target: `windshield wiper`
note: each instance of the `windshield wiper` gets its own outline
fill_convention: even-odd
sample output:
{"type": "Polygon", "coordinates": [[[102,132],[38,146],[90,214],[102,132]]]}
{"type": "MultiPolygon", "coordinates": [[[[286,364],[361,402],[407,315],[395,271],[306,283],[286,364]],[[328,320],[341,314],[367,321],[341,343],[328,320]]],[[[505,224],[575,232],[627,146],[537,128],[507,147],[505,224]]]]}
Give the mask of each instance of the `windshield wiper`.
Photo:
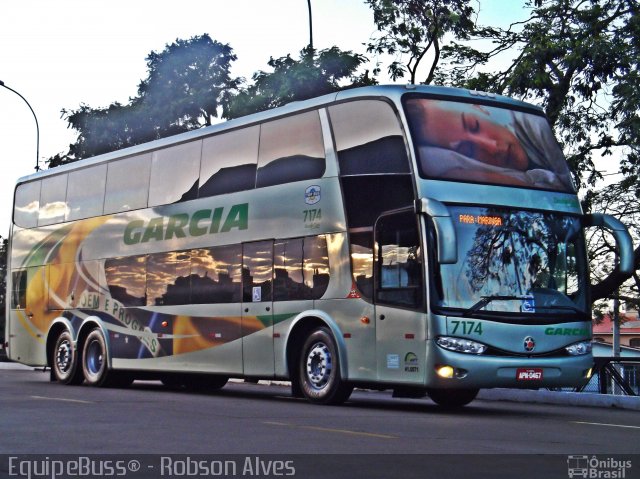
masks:
{"type": "Polygon", "coordinates": [[[476,303],[468,309],[464,311],[463,316],[466,317],[474,315],[478,311],[486,306],[493,301],[508,300],[523,300],[532,299],[532,296],[500,295],[492,295],[488,296],[482,296],[480,301],[476,303]]]}

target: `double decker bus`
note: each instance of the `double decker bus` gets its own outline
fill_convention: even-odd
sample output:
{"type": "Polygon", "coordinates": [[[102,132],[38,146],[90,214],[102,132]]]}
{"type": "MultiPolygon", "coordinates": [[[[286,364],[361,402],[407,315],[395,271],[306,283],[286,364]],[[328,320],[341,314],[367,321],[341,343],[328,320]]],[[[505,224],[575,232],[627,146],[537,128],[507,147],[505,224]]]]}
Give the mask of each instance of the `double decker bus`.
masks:
{"type": "Polygon", "coordinates": [[[618,244],[621,272],[632,271],[632,240],[622,224],[610,216],[583,214],[566,162],[539,107],[480,92],[437,87],[377,86],[339,92],[33,174],[17,182],[8,254],[7,355],[14,361],[51,368],[51,379],[66,384],[124,387],[136,379],[159,379],[170,387],[221,389],[230,378],[290,380],[293,394],[315,403],[336,404],[347,400],[354,387],[392,389],[398,397],[429,397],[444,406],[462,406],[473,400],[480,388],[578,386],[588,381],[592,369],[590,300],[584,228],[595,225],[610,229],[618,244]]]}

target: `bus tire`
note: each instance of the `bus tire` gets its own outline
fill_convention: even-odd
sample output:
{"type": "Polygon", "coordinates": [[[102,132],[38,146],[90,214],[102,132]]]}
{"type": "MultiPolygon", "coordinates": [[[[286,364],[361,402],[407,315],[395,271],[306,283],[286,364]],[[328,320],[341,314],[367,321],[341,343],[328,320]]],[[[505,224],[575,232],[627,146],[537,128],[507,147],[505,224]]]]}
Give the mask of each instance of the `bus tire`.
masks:
{"type": "Polygon", "coordinates": [[[78,352],[73,345],[73,339],[71,333],[65,329],[57,336],[51,356],[51,366],[55,379],[62,384],[69,385],[78,385],[82,383],[84,379],[78,358],[78,352]]]}
{"type": "Polygon", "coordinates": [[[96,387],[128,387],[133,381],[133,377],[123,372],[121,373],[110,371],[108,367],[108,353],[104,336],[98,327],[89,332],[84,342],[82,350],[82,370],[85,381],[88,385],[96,387]]]}
{"type": "Polygon", "coordinates": [[[428,392],[430,398],[438,405],[445,408],[457,408],[465,406],[474,400],[480,389],[429,389],[428,392]]]}
{"type": "Polygon", "coordinates": [[[303,345],[298,371],[300,387],[304,396],[311,402],[321,404],[340,404],[346,401],[351,395],[353,387],[342,380],[340,372],[340,364],[336,344],[330,331],[325,327],[320,327],[309,334],[303,345]]]}

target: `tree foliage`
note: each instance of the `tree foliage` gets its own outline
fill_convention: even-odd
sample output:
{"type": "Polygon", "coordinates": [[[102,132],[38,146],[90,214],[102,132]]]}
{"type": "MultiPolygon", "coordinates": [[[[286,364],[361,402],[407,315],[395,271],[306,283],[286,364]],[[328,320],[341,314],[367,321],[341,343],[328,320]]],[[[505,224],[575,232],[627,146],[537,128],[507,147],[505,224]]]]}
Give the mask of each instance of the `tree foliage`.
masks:
{"type": "Polygon", "coordinates": [[[337,46],[317,52],[313,47],[306,47],[300,53],[300,59],[295,59],[288,55],[277,59],[271,58],[268,62],[271,72],[259,71],[252,76],[253,83],[232,99],[229,118],[233,118],[284,105],[293,101],[299,101],[348,88],[375,84],[375,80],[369,77],[368,71],[358,75],[358,68],[368,60],[362,55],[340,50],[337,46]]]}
{"type": "Polygon", "coordinates": [[[373,52],[379,55],[388,54],[394,58],[387,67],[390,77],[395,81],[408,75],[410,83],[414,84],[418,81],[427,84],[432,83],[441,54],[441,43],[445,34],[449,34],[458,39],[468,39],[470,34],[474,29],[474,10],[470,5],[470,0],[365,0],[374,12],[374,21],[379,32],[367,45],[368,52],[373,52]],[[431,58],[431,65],[424,79],[418,79],[418,69],[425,58],[431,58]]]}
{"type": "MultiPolygon", "coordinates": [[[[598,166],[605,164],[607,169],[619,169],[623,177],[612,189],[624,193],[627,200],[637,204],[640,197],[640,77],[638,70],[640,59],[640,5],[634,0],[529,0],[525,3],[531,14],[526,20],[512,24],[506,29],[477,27],[471,39],[488,41],[492,47],[483,50],[455,41],[443,49],[443,57],[448,67],[439,71],[437,78],[439,82],[513,96],[538,103],[543,107],[563,147],[580,188],[592,192],[585,204],[588,209],[599,201],[610,202],[608,192],[594,193],[597,182],[604,177],[598,166]],[[503,68],[495,69],[496,59],[509,60],[503,68]]],[[[607,282],[594,289],[595,297],[609,296],[624,279],[617,270],[610,268],[613,275],[607,282]]],[[[640,269],[640,247],[635,252],[635,266],[640,269]]]]}
{"type": "Polygon", "coordinates": [[[71,144],[67,153],[57,155],[49,160],[50,167],[187,131],[210,124],[211,119],[226,114],[232,93],[240,85],[240,80],[231,76],[230,65],[236,58],[230,46],[213,40],[206,34],[186,40],[177,40],[160,52],[151,52],[146,59],[149,74],[138,86],[137,96],[131,98],[127,104],[116,102],[104,108],[94,108],[84,104],[75,110],[62,110],[70,127],[78,131],[79,135],[75,143],[71,144]]]}

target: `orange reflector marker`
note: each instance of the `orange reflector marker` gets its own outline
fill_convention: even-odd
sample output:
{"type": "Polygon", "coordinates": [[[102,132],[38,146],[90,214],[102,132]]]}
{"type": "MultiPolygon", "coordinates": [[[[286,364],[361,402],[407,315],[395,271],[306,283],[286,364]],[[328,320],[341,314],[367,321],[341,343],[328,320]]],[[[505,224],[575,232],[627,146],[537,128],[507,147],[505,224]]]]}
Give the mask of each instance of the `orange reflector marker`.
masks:
{"type": "Polygon", "coordinates": [[[162,327],[167,327],[168,325],[168,321],[164,321],[161,323],[162,327]]]}
{"type": "Polygon", "coordinates": [[[360,322],[363,324],[370,324],[370,318],[365,316],[364,316],[360,318],[360,322]]]}

